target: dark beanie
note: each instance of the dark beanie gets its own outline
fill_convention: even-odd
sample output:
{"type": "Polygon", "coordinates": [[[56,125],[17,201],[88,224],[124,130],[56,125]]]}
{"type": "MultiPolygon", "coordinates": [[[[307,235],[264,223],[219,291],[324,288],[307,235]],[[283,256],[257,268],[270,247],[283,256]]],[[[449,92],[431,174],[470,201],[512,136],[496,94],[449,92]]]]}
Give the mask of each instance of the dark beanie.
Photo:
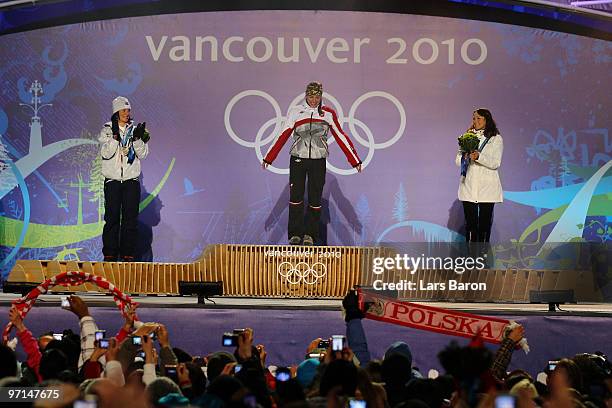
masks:
{"type": "Polygon", "coordinates": [[[226,365],[232,362],[236,362],[235,358],[231,353],[221,351],[214,353],[208,358],[207,367],[207,377],[210,382],[214,381],[221,373],[226,365]]]}

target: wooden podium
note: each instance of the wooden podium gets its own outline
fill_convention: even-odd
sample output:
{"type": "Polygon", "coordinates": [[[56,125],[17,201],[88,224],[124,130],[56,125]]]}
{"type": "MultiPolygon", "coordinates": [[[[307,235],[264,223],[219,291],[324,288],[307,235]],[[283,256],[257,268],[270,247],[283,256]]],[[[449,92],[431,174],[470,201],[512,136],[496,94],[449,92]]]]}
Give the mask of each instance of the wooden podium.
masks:
{"type": "MultiPolygon", "coordinates": [[[[529,290],[549,290],[574,289],[576,298],[581,301],[602,301],[591,271],[495,270],[472,270],[459,275],[452,271],[427,269],[411,274],[407,271],[388,270],[378,276],[372,272],[373,258],[378,257],[395,257],[395,249],[385,247],[320,247],[215,244],[207,246],[199,259],[191,263],[141,263],[35,260],[18,260],[8,277],[7,282],[40,282],[65,271],[79,271],[102,276],[125,293],[143,295],[179,295],[178,281],[222,281],[224,296],[312,298],[342,298],[353,285],[371,286],[377,279],[387,282],[397,282],[401,280],[411,280],[426,285],[455,280],[460,283],[486,283],[486,290],[438,290],[406,289],[398,291],[399,298],[417,300],[497,302],[529,302],[529,290]]],[[[100,291],[93,285],[86,284],[76,287],[55,287],[55,292],[75,292],[100,291]]]]}

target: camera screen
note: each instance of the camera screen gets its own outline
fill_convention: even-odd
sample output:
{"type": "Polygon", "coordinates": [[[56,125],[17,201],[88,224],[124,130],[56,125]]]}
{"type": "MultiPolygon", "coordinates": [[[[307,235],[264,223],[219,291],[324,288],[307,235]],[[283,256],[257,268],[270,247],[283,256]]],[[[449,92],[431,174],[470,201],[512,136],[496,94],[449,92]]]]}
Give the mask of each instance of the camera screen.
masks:
{"type": "Polygon", "coordinates": [[[108,349],[109,345],[109,340],[107,339],[103,339],[99,340],[99,347],[104,349],[108,349]]]}
{"type": "Polygon", "coordinates": [[[76,400],[78,401],[74,401],[73,408],[97,408],[97,402],[95,401],[90,401],[76,400]]]}
{"type": "Polygon", "coordinates": [[[332,339],[332,350],[335,351],[342,351],[344,347],[344,336],[333,336],[332,339]]]}
{"type": "Polygon", "coordinates": [[[507,395],[500,395],[502,396],[497,396],[495,400],[495,408],[515,408],[515,400],[513,396],[507,395]]]}
{"type": "Polygon", "coordinates": [[[60,342],[63,338],[63,334],[61,333],[53,333],[53,338],[56,340],[60,340],[60,342]]]}
{"type": "Polygon", "coordinates": [[[104,330],[100,330],[95,332],[95,340],[98,341],[104,338],[105,332],[104,330]]]}
{"type": "Polygon", "coordinates": [[[133,336],[135,337],[132,337],[132,343],[135,345],[141,345],[142,343],[142,338],[137,336],[133,336]]]}
{"type": "Polygon", "coordinates": [[[364,400],[359,400],[351,399],[349,403],[349,408],[366,408],[367,406],[366,401],[364,400]]]}
{"type": "Polygon", "coordinates": [[[278,368],[276,372],[276,380],[280,382],[285,382],[290,380],[291,376],[291,374],[289,370],[285,368],[278,368]]]}
{"type": "Polygon", "coordinates": [[[242,367],[242,365],[240,364],[236,364],[234,368],[234,373],[237,373],[241,371],[242,367]]]}
{"type": "Polygon", "coordinates": [[[70,305],[69,301],[67,297],[62,297],[61,300],[61,307],[64,308],[69,308],[70,306],[70,305]]]}
{"type": "Polygon", "coordinates": [[[228,347],[237,346],[237,336],[234,335],[230,333],[225,333],[222,338],[222,344],[224,347],[228,347]]]}

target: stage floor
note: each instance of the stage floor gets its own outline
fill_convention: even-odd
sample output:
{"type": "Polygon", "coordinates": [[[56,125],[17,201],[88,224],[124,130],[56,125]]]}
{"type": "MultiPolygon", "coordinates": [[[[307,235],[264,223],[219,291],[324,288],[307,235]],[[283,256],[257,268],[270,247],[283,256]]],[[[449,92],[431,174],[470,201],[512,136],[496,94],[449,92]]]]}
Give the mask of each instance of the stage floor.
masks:
{"type": "MultiPolygon", "coordinates": [[[[205,308],[230,309],[321,310],[336,311],[341,309],[341,301],[333,299],[262,298],[250,297],[213,297],[215,304],[208,301],[204,304],[198,304],[196,297],[168,296],[133,296],[133,300],[140,304],[140,308],[205,308]]],[[[461,302],[429,302],[417,301],[416,303],[471,313],[490,315],[516,315],[520,316],[533,315],[612,317],[612,304],[608,303],[574,304],[561,305],[562,312],[549,313],[547,304],[540,304],[461,302]]],[[[110,295],[94,293],[78,293],[90,307],[116,307],[110,295]]],[[[37,301],[37,307],[58,307],[61,295],[41,295],[37,301]]],[[[16,294],[8,294],[0,293],[0,306],[9,306],[12,301],[20,297],[16,294]]]]}

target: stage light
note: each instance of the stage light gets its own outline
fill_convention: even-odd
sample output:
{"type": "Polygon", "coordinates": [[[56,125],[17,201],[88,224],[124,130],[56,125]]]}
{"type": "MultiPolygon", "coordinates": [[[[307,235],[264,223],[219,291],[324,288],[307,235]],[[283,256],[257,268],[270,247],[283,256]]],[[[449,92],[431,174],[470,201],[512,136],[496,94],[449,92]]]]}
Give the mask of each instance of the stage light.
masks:
{"type": "Polygon", "coordinates": [[[3,284],[3,293],[17,293],[24,296],[37,287],[40,283],[30,282],[23,282],[5,281],[3,284]]]}
{"type": "Polygon", "coordinates": [[[205,299],[215,303],[213,300],[209,299],[209,297],[223,295],[223,282],[221,281],[214,282],[196,281],[179,281],[179,294],[182,296],[196,295],[198,298],[198,304],[205,304],[205,299]]]}
{"type": "Polygon", "coordinates": [[[570,303],[577,303],[575,299],[574,290],[569,289],[567,290],[559,290],[537,291],[530,291],[529,298],[531,303],[548,303],[549,307],[549,312],[555,312],[559,305],[559,304],[570,303]]]}

